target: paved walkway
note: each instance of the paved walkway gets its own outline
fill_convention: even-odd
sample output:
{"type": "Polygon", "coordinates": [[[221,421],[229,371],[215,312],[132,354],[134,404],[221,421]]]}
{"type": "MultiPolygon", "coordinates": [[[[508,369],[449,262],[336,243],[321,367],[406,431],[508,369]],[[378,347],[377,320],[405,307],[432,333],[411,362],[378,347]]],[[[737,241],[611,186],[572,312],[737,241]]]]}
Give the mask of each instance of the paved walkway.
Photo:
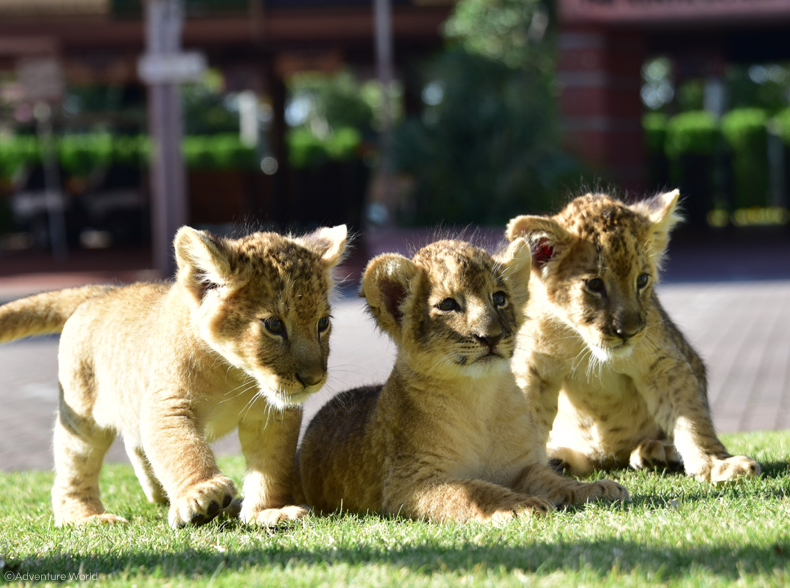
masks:
{"type": "MultiPolygon", "coordinates": [[[[724,432],[790,428],[790,243],[786,240],[759,242],[725,241],[717,244],[680,241],[673,249],[666,278],[659,288],[659,294],[669,313],[706,360],[709,368],[710,398],[717,430],[724,432]]],[[[57,337],[46,337],[0,345],[0,470],[52,468],[51,431],[57,404],[57,337]]],[[[358,274],[369,256],[389,250],[409,251],[408,243],[422,244],[433,237],[427,232],[388,231],[379,233],[358,250],[343,269],[351,276],[342,296],[335,305],[329,380],[325,388],[307,403],[306,410],[309,416],[334,393],[358,385],[382,381],[391,369],[393,349],[387,338],[378,333],[353,292],[358,274]]],[[[106,266],[104,251],[98,261],[85,256],[70,261],[68,267],[54,266],[44,258],[33,256],[16,271],[9,271],[17,260],[0,259],[0,301],[7,301],[30,292],[95,282],[152,278],[145,253],[120,255],[117,272],[106,266]]],[[[238,452],[238,444],[233,436],[218,443],[217,452],[238,452]]],[[[107,459],[125,460],[122,445],[117,441],[107,459]]],[[[482,231],[483,241],[496,241],[499,231],[482,231]]]]}

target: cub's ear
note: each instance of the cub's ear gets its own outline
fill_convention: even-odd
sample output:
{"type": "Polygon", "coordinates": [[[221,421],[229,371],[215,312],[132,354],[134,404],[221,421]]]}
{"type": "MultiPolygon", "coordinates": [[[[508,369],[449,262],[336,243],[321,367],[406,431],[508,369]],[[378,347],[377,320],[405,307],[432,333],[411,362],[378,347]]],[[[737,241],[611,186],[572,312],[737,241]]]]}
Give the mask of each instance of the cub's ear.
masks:
{"type": "Polygon", "coordinates": [[[648,253],[656,266],[660,269],[669,240],[669,234],[676,225],[683,220],[678,210],[678,206],[680,194],[678,189],[652,197],[634,204],[630,207],[633,211],[647,218],[649,223],[648,248],[648,253]]]}
{"type": "Polygon", "coordinates": [[[539,276],[546,276],[546,266],[552,262],[557,260],[566,252],[572,241],[571,235],[555,221],[548,217],[522,215],[511,220],[508,224],[506,231],[507,239],[514,242],[519,238],[525,239],[529,245],[531,252],[532,264],[539,276]]]}
{"type": "Polygon", "coordinates": [[[309,234],[297,239],[304,246],[318,254],[322,262],[326,269],[331,269],[340,263],[343,259],[345,254],[348,237],[348,233],[346,225],[340,225],[330,228],[326,227],[322,227],[309,234]]]}
{"type": "Polygon", "coordinates": [[[513,240],[504,252],[498,254],[494,257],[499,263],[502,269],[500,274],[504,280],[512,280],[515,286],[521,288],[526,288],[530,277],[532,256],[529,244],[526,239],[520,237],[513,240]]]}
{"type": "Polygon", "coordinates": [[[363,277],[360,295],[366,298],[370,310],[380,328],[395,338],[399,338],[404,314],[408,311],[406,306],[413,282],[419,270],[417,266],[409,259],[399,254],[382,254],[371,260],[368,264],[363,277]]]}
{"type": "Polygon", "coordinates": [[[205,231],[199,231],[187,226],[180,228],[175,237],[174,244],[178,269],[177,280],[189,289],[199,302],[203,297],[205,292],[218,286],[226,284],[232,273],[232,261],[230,252],[221,240],[205,231]]]}
{"type": "Polygon", "coordinates": [[[531,272],[531,265],[532,257],[528,242],[520,237],[513,240],[505,251],[495,256],[495,260],[499,263],[501,278],[510,284],[511,290],[511,296],[515,305],[521,308],[525,306],[529,298],[528,285],[531,272]]]}

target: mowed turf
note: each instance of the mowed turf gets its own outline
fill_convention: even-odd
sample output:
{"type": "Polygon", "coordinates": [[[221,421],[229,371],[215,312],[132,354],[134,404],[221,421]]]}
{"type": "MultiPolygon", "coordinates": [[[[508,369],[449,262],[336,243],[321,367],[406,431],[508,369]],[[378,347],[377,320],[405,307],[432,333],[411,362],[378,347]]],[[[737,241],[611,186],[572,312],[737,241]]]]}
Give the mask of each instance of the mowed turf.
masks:
{"type": "MultiPolygon", "coordinates": [[[[48,498],[53,475],[47,471],[0,474],[0,581],[13,585],[38,582],[131,586],[397,586],[637,586],[661,584],[671,586],[783,586],[790,581],[790,431],[723,436],[730,451],[755,456],[763,466],[762,478],[726,486],[711,486],[678,474],[617,471],[608,476],[629,487],[633,500],[625,504],[596,503],[562,511],[543,518],[525,518],[503,525],[412,522],[400,519],[353,515],[311,516],[301,523],[271,531],[248,527],[225,518],[204,526],[174,531],[167,526],[167,508],[147,504],[130,466],[105,465],[100,483],[107,510],[130,519],[130,525],[55,528],[48,498]]],[[[220,460],[221,469],[240,483],[245,468],[241,457],[220,460]]]]}

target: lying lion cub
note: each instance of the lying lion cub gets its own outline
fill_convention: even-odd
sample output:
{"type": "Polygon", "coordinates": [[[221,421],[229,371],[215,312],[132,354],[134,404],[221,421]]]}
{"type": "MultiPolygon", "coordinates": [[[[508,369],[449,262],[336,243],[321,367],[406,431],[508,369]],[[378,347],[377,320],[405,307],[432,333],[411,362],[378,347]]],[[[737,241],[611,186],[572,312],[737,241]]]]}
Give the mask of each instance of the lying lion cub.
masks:
{"type": "Polygon", "coordinates": [[[521,216],[511,220],[506,233],[513,242],[526,238],[532,247],[535,276],[530,284],[532,320],[521,330],[519,350],[512,366],[535,413],[545,441],[552,432],[548,453],[575,474],[629,465],[638,468],[684,464],[686,473],[711,483],[759,475],[760,464],[745,456],[731,456],[716,436],[708,404],[705,365],[664,311],[654,290],[671,229],[680,219],[676,212],[679,194],[677,190],[629,206],[602,194],[590,194],[574,199],[555,217],[521,216]]]}
{"type": "Polygon", "coordinates": [[[411,260],[396,254],[383,254],[371,260],[364,274],[362,292],[379,327],[392,337],[397,346],[397,359],[388,381],[382,386],[355,389],[339,395],[322,408],[308,427],[298,457],[303,493],[307,503],[322,511],[342,510],[399,514],[410,518],[467,521],[503,520],[528,514],[543,514],[558,505],[602,497],[619,500],[629,497],[626,488],[608,480],[586,485],[557,474],[547,465],[545,442],[541,442],[524,398],[508,366],[514,351],[516,332],[524,320],[531,259],[527,241],[517,240],[497,259],[465,242],[441,240],[422,249],[411,260]]]}
{"type": "Polygon", "coordinates": [[[174,239],[179,272],[173,284],[137,284],[125,287],[87,287],[35,295],[0,307],[0,343],[35,334],[62,332],[59,351],[60,408],[54,431],[55,480],[52,495],[56,524],[126,521],[104,511],[97,481],[103,458],[117,433],[121,433],[136,473],[150,502],[170,502],[169,521],[172,527],[206,522],[230,505],[236,491],[232,482],[218,470],[208,442],[237,428],[247,465],[241,520],[266,525],[303,516],[308,509],[293,505],[292,474],[301,416],[301,402],[325,383],[330,328],[328,294],[332,281],[330,272],[344,254],[346,226],[319,230],[300,239],[269,233],[256,233],[237,240],[220,239],[183,226],[174,239]]]}

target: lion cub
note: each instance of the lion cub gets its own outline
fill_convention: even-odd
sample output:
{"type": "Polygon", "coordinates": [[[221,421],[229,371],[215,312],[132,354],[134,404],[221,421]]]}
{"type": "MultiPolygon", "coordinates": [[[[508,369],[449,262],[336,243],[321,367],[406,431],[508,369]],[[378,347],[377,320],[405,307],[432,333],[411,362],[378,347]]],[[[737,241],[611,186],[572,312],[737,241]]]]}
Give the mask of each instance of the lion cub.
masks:
{"type": "Polygon", "coordinates": [[[712,482],[759,475],[760,466],[747,456],[731,456],[716,436],[709,411],[704,364],[663,310],[653,289],[672,227],[681,219],[676,212],[679,193],[674,191],[628,206],[598,193],[576,198],[554,217],[520,216],[508,223],[507,238],[517,241],[526,238],[532,247],[534,278],[530,283],[531,319],[522,329],[513,366],[519,382],[535,412],[545,442],[551,433],[549,456],[564,463],[572,474],[582,475],[596,468],[670,466],[682,462],[688,474],[712,482]]]}
{"type": "Polygon", "coordinates": [[[184,226],[175,237],[178,276],[173,284],[137,284],[124,287],[87,287],[35,295],[0,307],[0,341],[62,331],[59,350],[60,405],[54,433],[55,480],[52,495],[56,524],[126,521],[104,511],[97,483],[103,457],[119,432],[149,502],[170,503],[169,522],[172,527],[206,522],[230,505],[236,491],[232,482],[218,470],[208,442],[237,428],[247,465],[241,520],[266,525],[303,516],[308,510],[293,503],[292,474],[301,417],[301,402],[325,383],[330,330],[328,294],[332,283],[331,270],[340,260],[346,244],[346,226],[338,226],[295,239],[272,233],[256,233],[237,240],[222,239],[184,226]]]}
{"type": "Polygon", "coordinates": [[[518,239],[497,259],[469,244],[457,241],[440,241],[422,248],[411,260],[396,254],[382,254],[368,263],[361,290],[379,327],[397,343],[397,356],[392,373],[384,385],[351,390],[337,396],[320,410],[308,427],[297,458],[305,501],[320,511],[375,512],[438,520],[503,520],[522,515],[545,513],[557,505],[600,497],[619,499],[628,498],[627,489],[608,480],[585,485],[555,473],[547,464],[545,448],[509,367],[517,330],[524,321],[530,265],[530,251],[526,242],[518,239]]]}

